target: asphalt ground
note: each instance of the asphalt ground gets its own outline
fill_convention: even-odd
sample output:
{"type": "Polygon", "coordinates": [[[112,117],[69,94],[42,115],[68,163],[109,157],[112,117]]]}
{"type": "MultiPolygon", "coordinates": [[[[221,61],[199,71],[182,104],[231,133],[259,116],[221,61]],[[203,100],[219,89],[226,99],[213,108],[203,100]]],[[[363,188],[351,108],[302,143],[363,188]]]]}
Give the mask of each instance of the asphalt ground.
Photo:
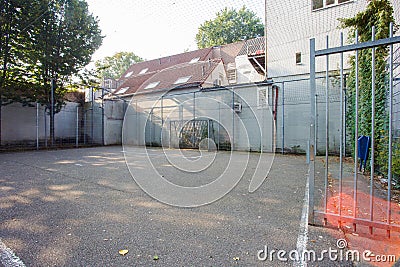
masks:
{"type": "MultiPolygon", "coordinates": [[[[339,231],[308,226],[306,230],[301,228],[301,220],[303,215],[308,166],[305,157],[276,155],[268,177],[257,191],[250,194],[248,190],[250,179],[249,174],[255,167],[251,159],[258,154],[252,154],[244,176],[234,189],[220,200],[204,206],[193,208],[182,208],[166,205],[149,196],[137,185],[128,169],[122,146],[97,148],[9,153],[0,153],[0,263],[7,267],[12,266],[5,258],[10,255],[29,266],[297,266],[290,258],[286,261],[278,260],[276,253],[262,261],[258,258],[266,255],[259,250],[282,250],[289,252],[297,249],[302,235],[307,237],[302,242],[310,249],[320,250],[336,246],[336,241],[344,236],[339,231]],[[123,256],[118,253],[123,249],[129,251],[123,256]]],[[[161,160],[155,164],[171,182],[188,186],[198,186],[208,182],[213,173],[221,173],[218,168],[212,169],[205,175],[192,176],[188,181],[184,173],[173,175],[161,160]]],[[[334,262],[326,260],[307,264],[311,266],[352,266],[352,262],[334,262]]],[[[222,163],[228,157],[229,153],[217,152],[222,163]]],[[[161,150],[153,149],[153,155],[162,154],[161,150]]]]}

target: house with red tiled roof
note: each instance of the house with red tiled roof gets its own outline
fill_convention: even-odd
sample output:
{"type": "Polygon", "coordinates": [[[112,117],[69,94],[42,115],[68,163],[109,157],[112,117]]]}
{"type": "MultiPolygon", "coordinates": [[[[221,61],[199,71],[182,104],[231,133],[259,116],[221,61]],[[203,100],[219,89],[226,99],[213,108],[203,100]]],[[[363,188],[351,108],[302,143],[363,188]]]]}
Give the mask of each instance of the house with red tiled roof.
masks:
{"type": "Polygon", "coordinates": [[[119,86],[114,93],[120,97],[129,98],[138,94],[147,94],[161,91],[174,90],[192,87],[196,87],[206,88],[253,82],[258,82],[264,80],[263,65],[266,61],[255,59],[252,55],[254,50],[258,52],[257,56],[263,58],[265,49],[264,44],[264,38],[258,38],[246,41],[240,41],[235,43],[192,51],[133,64],[121,77],[118,81],[119,86]]]}
{"type": "Polygon", "coordinates": [[[272,89],[271,83],[265,79],[266,75],[265,66],[265,39],[261,37],[225,45],[212,47],[133,64],[121,77],[118,81],[119,85],[115,92],[108,97],[111,107],[106,110],[111,114],[106,118],[107,131],[107,136],[113,136],[115,140],[106,144],[121,142],[130,145],[143,145],[191,148],[199,147],[202,139],[209,138],[214,143],[218,149],[230,149],[258,151],[272,151],[273,141],[271,128],[274,118],[271,106],[276,102],[272,99],[277,98],[272,89]],[[114,113],[119,111],[118,106],[125,102],[125,112],[117,117],[114,113]],[[122,136],[122,141],[118,140],[117,136],[122,136]]]}

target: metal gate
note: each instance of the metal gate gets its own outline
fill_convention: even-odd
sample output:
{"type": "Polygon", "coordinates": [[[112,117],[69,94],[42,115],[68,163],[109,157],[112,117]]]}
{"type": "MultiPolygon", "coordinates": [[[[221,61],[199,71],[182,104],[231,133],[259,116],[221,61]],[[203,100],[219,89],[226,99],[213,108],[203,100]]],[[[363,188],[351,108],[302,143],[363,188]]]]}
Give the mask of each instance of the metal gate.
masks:
{"type": "Polygon", "coordinates": [[[352,228],[354,232],[361,228],[365,228],[371,234],[375,231],[381,231],[390,237],[390,231],[400,231],[399,204],[392,201],[394,184],[393,161],[393,153],[398,141],[394,140],[394,101],[396,82],[396,69],[399,65],[400,59],[396,57],[395,45],[400,43],[400,36],[393,36],[393,24],[390,24],[390,38],[375,40],[375,28],[372,28],[372,36],[371,41],[360,43],[358,39],[358,31],[355,32],[355,43],[350,45],[344,45],[343,33],[340,37],[340,47],[329,47],[329,38],[326,39],[326,49],[316,50],[316,39],[310,39],[310,74],[311,116],[309,149],[310,157],[309,186],[309,212],[308,216],[310,224],[352,228]],[[376,145],[376,117],[377,111],[375,107],[376,101],[376,50],[380,47],[389,47],[389,56],[386,61],[386,107],[388,135],[387,139],[387,150],[384,150],[387,158],[387,165],[382,168],[388,171],[384,177],[376,177],[376,145]],[[368,50],[372,59],[370,63],[371,73],[371,88],[368,89],[372,100],[371,113],[367,113],[371,117],[370,151],[366,151],[370,156],[368,160],[369,165],[365,165],[365,174],[359,171],[358,155],[360,151],[359,142],[360,114],[359,105],[362,100],[360,93],[360,68],[365,67],[360,65],[359,54],[364,50],[368,50]],[[333,84],[329,82],[333,73],[337,74],[340,73],[337,84],[340,88],[340,117],[337,122],[340,126],[340,151],[338,155],[329,154],[330,111],[330,91],[333,84]],[[352,117],[348,113],[349,107],[346,103],[346,77],[345,56],[351,53],[354,57],[354,94],[352,117]],[[316,77],[322,64],[323,74],[326,80],[325,85],[325,125],[317,125],[318,112],[316,108],[317,92],[316,77]],[[325,155],[317,155],[316,148],[317,129],[325,132],[325,155]],[[354,118],[351,122],[354,127],[351,139],[351,146],[345,144],[346,136],[346,123],[349,123],[349,118],[354,118]],[[332,70],[333,58],[339,60],[340,66],[338,70],[332,70]],[[387,183],[387,189],[383,183],[382,188],[377,189],[376,184],[377,179],[387,183]],[[316,61],[321,56],[322,60],[316,61]],[[350,157],[346,157],[350,151],[350,157]]]}
{"type": "MultiPolygon", "coordinates": [[[[171,139],[174,135],[178,138],[178,142],[179,148],[184,149],[197,149],[201,148],[224,150],[230,150],[231,146],[228,134],[224,128],[217,122],[213,120],[207,119],[198,119],[194,120],[189,120],[185,121],[181,120],[174,121],[170,121],[170,128],[169,135],[171,139]],[[206,143],[203,144],[204,140],[206,143]]],[[[170,140],[170,144],[175,143],[170,140]]]]}

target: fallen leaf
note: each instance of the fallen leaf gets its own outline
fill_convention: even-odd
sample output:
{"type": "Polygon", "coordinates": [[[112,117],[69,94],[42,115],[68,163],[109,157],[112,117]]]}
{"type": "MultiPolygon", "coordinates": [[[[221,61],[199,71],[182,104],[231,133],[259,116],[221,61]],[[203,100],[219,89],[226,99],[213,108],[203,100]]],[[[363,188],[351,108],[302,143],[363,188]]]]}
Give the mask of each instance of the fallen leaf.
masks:
{"type": "Polygon", "coordinates": [[[155,259],[155,261],[159,260],[159,256],[155,255],[153,258],[154,261],[155,259]]]}
{"type": "Polygon", "coordinates": [[[119,250],[119,254],[123,256],[125,256],[129,251],[125,249],[123,250],[119,250]]]}

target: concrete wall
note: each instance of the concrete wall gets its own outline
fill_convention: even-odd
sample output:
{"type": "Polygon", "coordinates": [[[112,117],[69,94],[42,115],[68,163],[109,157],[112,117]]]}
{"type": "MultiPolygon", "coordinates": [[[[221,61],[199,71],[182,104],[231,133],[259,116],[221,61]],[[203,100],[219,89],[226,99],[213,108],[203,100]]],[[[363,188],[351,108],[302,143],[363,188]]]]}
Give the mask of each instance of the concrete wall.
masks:
{"type": "MultiPolygon", "coordinates": [[[[179,147],[179,135],[183,125],[193,120],[212,120],[220,124],[215,123],[214,127],[221,127],[220,134],[226,133],[231,144],[235,150],[256,151],[273,151],[273,118],[272,111],[267,107],[258,108],[258,87],[254,85],[247,85],[241,87],[237,87],[232,90],[219,90],[195,92],[199,89],[188,90],[164,95],[161,102],[161,93],[144,96],[136,96],[129,106],[123,128],[123,140],[125,144],[138,145],[150,144],[155,145],[164,145],[164,147],[179,147]],[[233,103],[241,104],[242,108],[239,112],[232,112],[233,103]]],[[[265,90],[270,93],[272,88],[265,86],[265,90]]],[[[218,139],[216,128],[213,135],[218,139]]],[[[220,136],[223,140],[225,136],[220,136]]]]}
{"type": "MultiPolygon", "coordinates": [[[[37,136],[37,129],[39,134],[39,140],[44,140],[47,132],[47,137],[49,137],[50,127],[50,120],[48,115],[44,111],[44,106],[40,106],[28,107],[24,107],[18,103],[15,103],[2,107],[2,145],[32,143],[36,142],[37,136]]],[[[55,138],[76,138],[77,112],[77,108],[80,104],[68,102],[62,109],[60,112],[55,114],[55,138]]]]}
{"type": "Polygon", "coordinates": [[[118,100],[104,101],[104,145],[116,145],[122,143],[122,127],[125,114],[125,110],[127,105],[124,101],[118,100]]]}
{"type": "MultiPolygon", "coordinates": [[[[279,83],[275,83],[279,88],[279,103],[277,117],[277,151],[300,152],[305,152],[307,149],[307,144],[310,134],[310,103],[309,80],[297,81],[279,83]]],[[[332,153],[338,153],[339,149],[340,133],[340,91],[338,87],[335,83],[331,83],[329,94],[329,151],[332,153]]],[[[317,134],[317,151],[322,154],[325,150],[326,122],[326,114],[325,110],[326,106],[325,91],[326,85],[324,79],[317,79],[317,134]]]]}

